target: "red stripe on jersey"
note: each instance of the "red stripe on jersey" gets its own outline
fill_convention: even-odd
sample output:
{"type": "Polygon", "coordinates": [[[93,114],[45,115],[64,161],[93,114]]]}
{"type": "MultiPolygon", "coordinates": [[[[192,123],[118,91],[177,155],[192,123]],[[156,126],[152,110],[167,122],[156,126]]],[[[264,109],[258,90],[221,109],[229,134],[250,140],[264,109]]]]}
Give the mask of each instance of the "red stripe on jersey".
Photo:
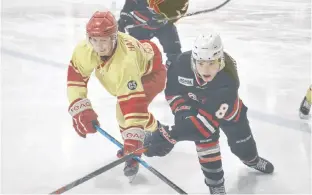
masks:
{"type": "Polygon", "coordinates": [[[209,122],[214,123],[212,124],[216,127],[219,127],[219,125],[218,121],[214,120],[211,114],[208,113],[201,109],[198,110],[200,114],[204,115],[209,122]]]}
{"type": "Polygon", "coordinates": [[[165,96],[166,100],[171,100],[173,98],[177,96],[165,96]]]}
{"type": "Polygon", "coordinates": [[[121,110],[123,114],[124,115],[132,113],[148,113],[148,108],[147,110],[148,104],[145,97],[135,97],[125,101],[120,101],[119,103],[121,110]]]}
{"type": "Polygon", "coordinates": [[[87,83],[87,82],[83,80],[89,78],[87,77],[83,77],[80,73],[75,70],[74,66],[69,66],[68,68],[67,81],[82,82],[87,83]]]}
{"type": "Polygon", "coordinates": [[[124,120],[133,119],[147,119],[150,117],[146,116],[129,116],[124,118],[126,119],[124,120]]]}
{"type": "Polygon", "coordinates": [[[236,112],[237,110],[238,105],[239,107],[238,103],[239,105],[238,96],[235,101],[233,109],[231,113],[226,116],[224,116],[224,119],[227,120],[233,116],[236,112]]]}
{"type": "Polygon", "coordinates": [[[196,144],[196,146],[203,148],[209,148],[217,145],[218,143],[219,145],[219,141],[215,141],[217,142],[203,143],[196,144]]]}
{"type": "Polygon", "coordinates": [[[175,111],[177,107],[181,104],[185,102],[185,100],[181,98],[182,99],[179,99],[175,101],[174,102],[172,106],[171,107],[172,111],[175,111]]]}
{"type": "Polygon", "coordinates": [[[199,131],[203,136],[204,134],[204,137],[208,138],[211,134],[206,131],[206,130],[200,123],[197,119],[196,117],[192,116],[190,118],[193,123],[195,126],[199,131]]]}
{"type": "MultiPolygon", "coordinates": [[[[78,72],[79,72],[79,69],[75,66],[74,65],[73,61],[71,59],[70,63],[74,69],[78,72]]],[[[81,77],[84,79],[90,78],[87,76],[85,77],[81,77]]]]}
{"type": "Polygon", "coordinates": [[[72,86],[79,87],[85,87],[86,89],[87,85],[86,84],[82,85],[84,84],[67,84],[68,87],[72,86]]]}
{"type": "Polygon", "coordinates": [[[137,11],[134,11],[134,14],[138,16],[142,19],[146,21],[147,21],[150,19],[148,18],[137,11]]]}
{"type": "Polygon", "coordinates": [[[234,120],[236,122],[239,120],[242,106],[242,100],[240,100],[239,105],[240,103],[239,108],[239,110],[237,115],[234,120]]]}
{"type": "Polygon", "coordinates": [[[125,98],[129,96],[134,95],[145,94],[144,90],[143,92],[136,92],[125,95],[118,96],[117,99],[120,99],[125,98]]]}

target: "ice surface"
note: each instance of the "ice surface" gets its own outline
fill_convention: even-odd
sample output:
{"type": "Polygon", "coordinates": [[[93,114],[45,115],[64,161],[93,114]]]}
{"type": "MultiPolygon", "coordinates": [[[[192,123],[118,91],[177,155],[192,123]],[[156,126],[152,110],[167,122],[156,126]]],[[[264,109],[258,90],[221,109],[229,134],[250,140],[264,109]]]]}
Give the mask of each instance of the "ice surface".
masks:
{"type": "MultiPolygon", "coordinates": [[[[78,137],[72,127],[71,118],[67,112],[68,106],[66,90],[67,65],[70,59],[73,48],[78,41],[85,38],[84,28],[86,22],[95,10],[109,8],[117,14],[124,1],[94,0],[71,1],[67,0],[42,1],[38,0],[2,0],[2,46],[1,50],[2,106],[1,125],[2,147],[2,193],[48,193],[115,160],[117,147],[99,134],[91,135],[86,139],[78,137]]],[[[307,0],[266,0],[260,1],[234,0],[224,8],[215,12],[182,19],[177,24],[184,52],[191,49],[192,40],[199,34],[213,30],[221,33],[226,50],[237,60],[241,83],[240,96],[249,108],[250,121],[260,154],[274,163],[276,170],[273,176],[262,175],[244,166],[229,150],[224,134],[221,135],[221,145],[226,183],[227,193],[311,193],[311,122],[298,119],[298,107],[311,81],[311,2],[307,0]]],[[[193,143],[179,143],[169,156],[162,158],[145,158],[145,160],[188,193],[208,193],[198,161],[193,143]]],[[[176,193],[172,189],[143,167],[134,183],[130,185],[122,172],[123,164],[67,192],[68,193],[176,193]]],[[[89,83],[89,96],[100,119],[103,129],[120,139],[119,131],[115,118],[115,98],[110,96],[93,76],[89,83]]],[[[158,119],[165,123],[172,123],[172,114],[161,93],[149,108],[158,119]]],[[[191,0],[189,12],[211,7],[215,3],[205,0],[191,0]]]]}

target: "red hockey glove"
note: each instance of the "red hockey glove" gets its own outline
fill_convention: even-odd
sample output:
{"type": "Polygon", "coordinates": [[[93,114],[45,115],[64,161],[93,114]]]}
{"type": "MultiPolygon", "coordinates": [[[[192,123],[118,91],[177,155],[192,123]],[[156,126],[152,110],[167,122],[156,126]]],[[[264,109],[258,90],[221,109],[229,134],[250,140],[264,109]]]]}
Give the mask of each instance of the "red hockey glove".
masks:
{"type": "MultiPolygon", "coordinates": [[[[139,128],[131,128],[126,130],[125,129],[122,133],[122,136],[124,140],[124,147],[123,149],[118,151],[117,155],[120,159],[123,155],[126,155],[138,149],[143,147],[144,140],[145,138],[145,131],[139,128]]],[[[143,155],[142,154],[145,150],[143,149],[136,152],[135,155],[139,156],[143,155]]]]}
{"type": "Polygon", "coordinates": [[[98,116],[94,111],[92,107],[91,103],[89,99],[85,98],[86,99],[78,99],[73,102],[72,103],[69,107],[69,112],[73,118],[73,126],[75,130],[81,137],[86,138],[86,134],[91,133],[95,133],[96,131],[93,126],[92,121],[95,121],[95,124],[99,125],[99,123],[97,119],[98,116]]]}

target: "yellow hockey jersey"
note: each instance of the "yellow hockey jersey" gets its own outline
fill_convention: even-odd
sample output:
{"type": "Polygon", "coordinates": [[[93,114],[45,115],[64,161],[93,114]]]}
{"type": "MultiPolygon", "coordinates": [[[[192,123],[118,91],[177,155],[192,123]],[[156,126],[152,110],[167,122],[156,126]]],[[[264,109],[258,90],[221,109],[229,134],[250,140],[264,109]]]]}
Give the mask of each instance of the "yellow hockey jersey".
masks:
{"type": "Polygon", "coordinates": [[[153,71],[160,69],[161,57],[154,57],[155,53],[155,45],[151,44],[148,42],[141,42],[131,36],[124,33],[118,32],[116,49],[113,55],[105,61],[102,61],[96,52],[94,52],[92,47],[86,40],[79,43],[74,50],[68,70],[67,89],[68,98],[70,103],[79,98],[87,98],[87,84],[91,74],[95,69],[95,75],[107,91],[112,95],[117,97],[118,102],[123,119],[118,119],[118,113],[117,116],[121,130],[124,130],[131,127],[138,127],[147,130],[153,131],[156,127],[157,123],[152,114],[148,112],[146,100],[143,85],[141,81],[142,76],[149,74],[153,71]],[[124,121],[121,125],[119,122],[124,121]]]}

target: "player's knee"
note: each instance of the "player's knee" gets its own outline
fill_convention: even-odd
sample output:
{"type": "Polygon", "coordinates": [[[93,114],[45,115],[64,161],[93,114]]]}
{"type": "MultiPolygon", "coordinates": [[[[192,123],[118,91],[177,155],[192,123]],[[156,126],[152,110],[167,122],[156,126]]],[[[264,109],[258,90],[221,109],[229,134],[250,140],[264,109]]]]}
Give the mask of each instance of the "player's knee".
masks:
{"type": "Polygon", "coordinates": [[[257,155],[257,150],[256,143],[252,134],[249,124],[249,122],[246,115],[244,117],[240,118],[240,120],[238,123],[221,127],[226,135],[228,140],[228,145],[229,145],[232,152],[234,154],[243,161],[248,161],[253,158],[257,155]]]}
{"type": "Polygon", "coordinates": [[[231,142],[229,142],[230,147],[233,154],[234,154],[243,161],[249,161],[255,157],[256,155],[257,157],[257,149],[255,141],[252,135],[250,134],[240,139],[234,140],[231,142]]]}

